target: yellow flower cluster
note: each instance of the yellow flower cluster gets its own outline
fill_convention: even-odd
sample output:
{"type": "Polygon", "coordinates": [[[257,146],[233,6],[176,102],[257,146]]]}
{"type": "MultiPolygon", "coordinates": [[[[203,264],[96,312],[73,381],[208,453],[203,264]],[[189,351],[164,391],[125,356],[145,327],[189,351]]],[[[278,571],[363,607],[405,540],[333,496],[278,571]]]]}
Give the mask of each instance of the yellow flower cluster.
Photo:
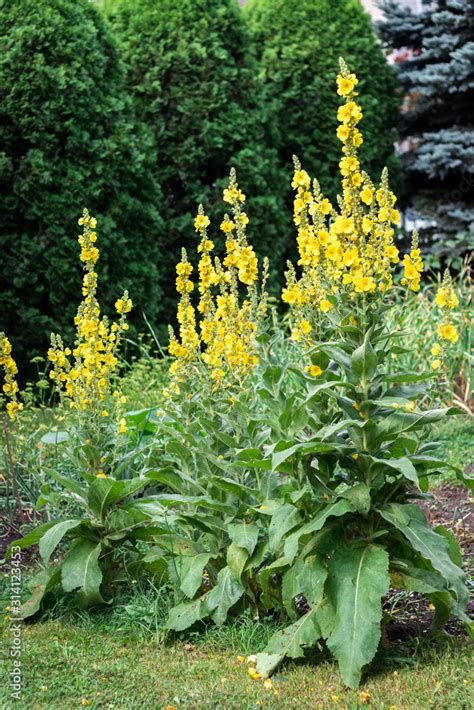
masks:
{"type": "Polygon", "coordinates": [[[6,396],[8,401],[6,405],[7,412],[11,420],[14,420],[17,412],[22,410],[24,406],[19,400],[19,387],[16,378],[18,371],[16,363],[12,356],[12,347],[10,341],[3,332],[0,332],[0,366],[3,370],[4,376],[3,392],[6,396]]]}
{"type": "Polygon", "coordinates": [[[452,320],[452,315],[451,311],[458,306],[459,302],[458,298],[453,288],[451,279],[448,269],[444,275],[442,286],[438,290],[435,299],[435,304],[441,308],[442,314],[442,318],[437,327],[437,335],[441,343],[438,342],[434,343],[431,349],[431,353],[435,359],[432,361],[431,366],[433,370],[437,370],[441,368],[443,360],[443,352],[442,341],[446,341],[455,344],[459,338],[459,334],[452,320]]]}
{"type": "MultiPolygon", "coordinates": [[[[310,177],[295,157],[295,170],[292,186],[295,190],[294,209],[294,221],[298,231],[297,241],[299,254],[298,264],[302,273],[298,279],[294,265],[289,264],[286,287],[281,298],[291,306],[293,321],[292,336],[294,340],[311,340],[311,334],[321,323],[321,313],[329,312],[344,294],[353,302],[360,298],[367,302],[378,293],[383,293],[392,286],[392,269],[399,261],[399,252],[394,243],[394,227],[400,220],[399,212],[395,209],[396,197],[389,189],[387,169],[383,171],[380,185],[376,188],[367,174],[362,169],[356,152],[364,140],[358,126],[362,118],[362,109],[355,101],[357,77],[348,71],[344,61],[340,59],[340,74],[337,79],[338,94],[344,97],[344,103],[338,110],[339,125],[337,135],[342,144],[342,156],[339,166],[342,179],[342,196],[338,199],[338,210],[324,197],[316,180],[311,184],[310,177]]],[[[414,248],[404,263],[406,282],[414,291],[423,267],[415,236],[414,248]]]]}
{"type": "Polygon", "coordinates": [[[403,260],[404,274],[403,278],[401,280],[401,285],[407,285],[409,289],[415,292],[419,291],[421,274],[423,271],[423,263],[418,243],[418,234],[416,230],[413,233],[410,255],[405,255],[403,260]]]}
{"type": "MultiPolygon", "coordinates": [[[[214,243],[209,239],[207,231],[211,223],[201,204],[194,223],[195,229],[200,235],[200,241],[197,251],[200,256],[198,267],[199,279],[199,301],[197,307],[199,314],[199,327],[190,295],[195,286],[190,278],[193,270],[185,251],[177,270],[176,288],[181,297],[178,307],[179,340],[171,330],[169,351],[175,358],[170,370],[176,377],[172,388],[174,392],[179,392],[179,382],[189,363],[201,360],[209,367],[211,380],[220,384],[227,373],[242,375],[253,369],[258,362],[254,340],[258,324],[266,309],[266,297],[264,292],[259,299],[257,288],[259,278],[258,261],[252,246],[248,243],[246,232],[249,219],[243,208],[246,198],[237,183],[235,171],[231,170],[229,185],[224,191],[223,200],[232,206],[232,218],[226,214],[220,226],[226,237],[226,253],[224,259],[212,258],[214,243]]],[[[263,284],[269,267],[265,264],[263,284]]]]}
{"type": "Polygon", "coordinates": [[[128,326],[126,316],[133,307],[127,291],[116,301],[115,306],[120,318],[117,323],[110,324],[105,316],[101,317],[99,304],[96,297],[98,277],[94,267],[99,257],[96,231],[97,221],[85,210],[78,222],[83,228],[83,233],[77,238],[81,248],[80,258],[83,263],[84,274],[82,288],[83,298],[74,321],[76,326],[76,338],[74,348],[65,347],[60,336],[52,334],[48,358],[52,365],[50,376],[55,383],[61,398],[66,398],[72,408],[82,411],[95,411],[104,417],[108,416],[108,411],[105,407],[105,401],[110,392],[112,380],[118,366],[117,349],[128,326]]]}

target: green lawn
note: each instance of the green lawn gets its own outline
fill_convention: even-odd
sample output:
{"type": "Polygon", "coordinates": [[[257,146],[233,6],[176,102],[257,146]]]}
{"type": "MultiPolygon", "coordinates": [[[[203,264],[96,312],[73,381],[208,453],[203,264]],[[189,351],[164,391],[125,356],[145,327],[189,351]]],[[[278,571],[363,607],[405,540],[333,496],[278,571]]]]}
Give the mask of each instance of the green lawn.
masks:
{"type": "MultiPolygon", "coordinates": [[[[428,648],[400,657],[388,655],[373,671],[359,691],[348,691],[341,685],[336,668],[332,663],[291,665],[284,667],[274,679],[271,688],[265,688],[263,682],[250,680],[246,666],[237,659],[237,649],[211,638],[195,639],[195,647],[189,651],[182,640],[166,645],[124,633],[67,622],[52,621],[28,626],[23,632],[23,660],[24,686],[22,700],[13,707],[60,709],[87,706],[99,708],[221,708],[225,710],[259,708],[358,708],[364,705],[360,698],[360,691],[370,692],[369,706],[382,710],[393,708],[401,710],[432,708],[454,710],[473,708],[474,700],[467,682],[473,659],[472,649],[466,646],[440,651],[428,648]]],[[[6,664],[3,663],[0,695],[1,707],[10,708],[6,664]]]]}

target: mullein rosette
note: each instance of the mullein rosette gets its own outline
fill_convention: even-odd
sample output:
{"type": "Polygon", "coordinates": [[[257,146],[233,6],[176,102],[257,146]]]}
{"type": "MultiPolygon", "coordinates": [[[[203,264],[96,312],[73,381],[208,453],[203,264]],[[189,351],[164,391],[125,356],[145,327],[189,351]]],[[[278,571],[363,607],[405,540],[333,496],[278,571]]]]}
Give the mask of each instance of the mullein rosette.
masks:
{"type": "Polygon", "coordinates": [[[194,225],[200,239],[197,251],[199,256],[198,269],[198,302],[195,308],[192,299],[194,284],[191,278],[193,268],[184,249],[181,261],[177,266],[176,290],[180,296],[177,314],[179,331],[177,335],[170,329],[169,353],[174,359],[170,368],[172,380],[166,394],[179,393],[190,365],[195,373],[203,373],[216,386],[221,386],[224,382],[233,378],[240,378],[253,371],[258,362],[255,337],[266,311],[266,298],[265,285],[269,266],[265,259],[260,287],[258,260],[253,248],[248,241],[246,231],[249,219],[243,208],[246,199],[237,182],[235,171],[231,170],[229,184],[224,191],[223,200],[231,206],[232,215],[225,215],[220,227],[226,239],[224,259],[213,257],[214,243],[208,236],[210,221],[200,204],[194,225]],[[205,364],[204,370],[199,363],[205,364]]]}
{"type": "MultiPolygon", "coordinates": [[[[85,210],[78,222],[83,228],[83,233],[77,238],[81,248],[80,259],[83,263],[84,274],[82,288],[83,298],[74,320],[76,328],[76,339],[73,349],[65,346],[60,335],[52,334],[48,358],[51,364],[50,377],[55,384],[61,401],[82,414],[86,419],[109,416],[110,402],[111,395],[122,404],[125,399],[116,389],[112,394],[112,385],[118,369],[118,348],[129,326],[126,321],[127,315],[132,310],[132,303],[127,291],[116,302],[115,306],[119,318],[118,322],[110,324],[106,316],[101,316],[99,303],[96,296],[98,277],[95,267],[99,257],[96,228],[98,221],[85,210]]],[[[121,432],[126,431],[126,424],[122,419],[118,427],[121,432]]]]}

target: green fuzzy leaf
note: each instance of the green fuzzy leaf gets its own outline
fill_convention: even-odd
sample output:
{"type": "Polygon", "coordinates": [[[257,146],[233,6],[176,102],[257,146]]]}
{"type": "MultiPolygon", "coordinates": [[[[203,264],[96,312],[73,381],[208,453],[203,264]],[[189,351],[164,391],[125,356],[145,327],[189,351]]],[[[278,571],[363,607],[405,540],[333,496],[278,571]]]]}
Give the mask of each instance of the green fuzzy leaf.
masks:
{"type": "Polygon", "coordinates": [[[377,356],[369,340],[369,333],[367,333],[364,340],[363,344],[352,353],[350,361],[351,371],[354,376],[360,381],[365,382],[369,382],[375,373],[378,361],[377,356]]]}
{"type": "Polygon", "coordinates": [[[22,538],[12,543],[8,548],[6,554],[6,558],[10,557],[13,552],[13,548],[18,547],[24,549],[39,543],[44,534],[52,527],[58,524],[59,521],[50,521],[50,522],[40,525],[32,530],[22,538]]]}
{"type": "Polygon", "coordinates": [[[273,553],[277,548],[284,535],[300,523],[302,519],[301,514],[297,508],[290,504],[283,504],[276,509],[272,514],[269,530],[269,548],[273,553]]]}
{"type": "Polygon", "coordinates": [[[250,555],[252,555],[258,540],[259,530],[256,525],[250,524],[244,522],[242,523],[234,523],[229,525],[228,528],[229,536],[233,543],[238,546],[246,549],[250,555]]]}
{"type": "Polygon", "coordinates": [[[363,514],[367,514],[371,506],[371,501],[370,488],[364,483],[358,483],[345,490],[338,495],[352,503],[354,510],[363,514]]]}
{"type": "Polygon", "coordinates": [[[67,532],[77,527],[81,524],[82,520],[69,520],[67,521],[59,522],[48,529],[39,541],[39,551],[43,561],[47,564],[49,561],[51,554],[67,532]]]}
{"type": "Polygon", "coordinates": [[[395,588],[402,588],[406,590],[426,594],[446,591],[447,587],[446,582],[440,574],[415,567],[408,563],[403,570],[395,570],[390,572],[391,586],[395,588]]]}
{"type": "Polygon", "coordinates": [[[213,611],[212,618],[216,625],[221,625],[226,621],[228,610],[241,598],[245,591],[244,587],[241,584],[233,575],[230,567],[226,567],[219,571],[217,579],[217,584],[209,593],[206,604],[209,609],[213,611]]]}
{"type": "Polygon", "coordinates": [[[124,481],[116,481],[110,478],[97,478],[90,484],[87,501],[90,509],[96,516],[100,520],[104,520],[108,510],[119,498],[124,488],[124,481]]]}
{"type": "Polygon", "coordinates": [[[31,617],[39,611],[44,596],[55,586],[59,583],[61,576],[60,568],[50,567],[50,568],[41,570],[31,581],[29,587],[30,587],[31,595],[27,601],[20,607],[20,618],[25,619],[31,617]]]}
{"type": "Polygon", "coordinates": [[[341,673],[344,683],[353,689],[359,685],[362,667],[371,661],[377,650],[381,634],[381,626],[382,610],[381,599],[389,589],[388,554],[383,548],[374,545],[359,548],[348,546],[338,549],[330,560],[327,593],[335,607],[335,622],[334,627],[327,641],[327,645],[339,663],[341,673]]]}
{"type": "Polygon", "coordinates": [[[66,442],[70,439],[70,434],[66,431],[52,431],[45,434],[41,437],[41,442],[47,444],[51,444],[55,445],[66,442]]]}
{"type": "Polygon", "coordinates": [[[406,457],[399,457],[401,458],[383,459],[373,458],[374,463],[390,468],[399,472],[407,479],[419,486],[419,482],[417,472],[411,461],[406,457]]]}
{"type": "Polygon", "coordinates": [[[296,658],[304,657],[304,648],[314,646],[317,641],[321,638],[321,630],[318,620],[318,607],[314,607],[294,623],[288,627],[275,633],[271,638],[264,652],[256,655],[257,662],[256,667],[257,671],[264,677],[268,677],[285,657],[296,658]]]}
{"type": "Polygon", "coordinates": [[[102,547],[100,543],[98,544],[88,540],[82,540],[73,546],[64,561],[62,565],[61,575],[62,585],[65,592],[70,592],[78,589],[82,598],[87,605],[103,603],[103,599],[100,592],[100,587],[103,575],[98,562],[102,547]]]}
{"type": "Polygon", "coordinates": [[[249,558],[248,550],[233,543],[231,543],[228,548],[226,557],[227,563],[235,579],[241,581],[241,577],[246,564],[249,558]]]}
{"type": "Polygon", "coordinates": [[[304,559],[304,563],[298,568],[297,575],[298,580],[297,584],[299,591],[305,598],[308,603],[312,608],[318,605],[323,598],[324,588],[328,573],[326,568],[322,563],[318,555],[310,555],[304,559]]]}
{"type": "Polygon", "coordinates": [[[190,602],[184,602],[172,608],[169,613],[165,625],[166,629],[177,631],[181,631],[190,627],[195,623],[208,615],[209,610],[204,597],[190,602]]]}
{"type": "Polygon", "coordinates": [[[328,502],[323,509],[318,512],[312,520],[306,523],[299,528],[286,539],[284,547],[284,556],[291,562],[294,558],[298,549],[298,544],[301,537],[308,535],[321,530],[327,519],[332,516],[339,517],[354,510],[352,503],[347,500],[340,499],[333,502],[328,502]]]}
{"type": "Polygon", "coordinates": [[[192,599],[198,590],[202,586],[203,580],[203,573],[206,566],[212,557],[212,553],[202,553],[195,555],[182,557],[181,561],[179,577],[180,577],[180,589],[188,598],[192,599]]]}
{"type": "Polygon", "coordinates": [[[432,565],[446,580],[449,588],[454,594],[457,600],[456,611],[462,613],[470,595],[465,585],[465,576],[461,568],[452,561],[448,542],[444,537],[433,530],[419,507],[413,504],[400,504],[392,503],[378,511],[382,517],[399,530],[402,534],[425,559],[429,560],[432,565]]]}
{"type": "Polygon", "coordinates": [[[150,518],[138,509],[132,506],[125,508],[120,508],[111,512],[106,518],[107,536],[108,540],[118,540],[129,535],[132,531],[141,526],[150,518]]]}

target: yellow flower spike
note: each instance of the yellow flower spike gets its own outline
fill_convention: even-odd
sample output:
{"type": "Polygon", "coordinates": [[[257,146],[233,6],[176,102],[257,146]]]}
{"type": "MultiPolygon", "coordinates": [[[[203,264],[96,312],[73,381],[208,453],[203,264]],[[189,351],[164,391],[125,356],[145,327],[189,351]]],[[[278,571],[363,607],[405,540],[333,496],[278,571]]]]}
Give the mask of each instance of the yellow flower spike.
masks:
{"type": "Polygon", "coordinates": [[[3,371],[4,378],[3,391],[9,401],[6,405],[7,414],[12,422],[15,418],[17,413],[23,410],[24,406],[19,399],[19,387],[16,378],[18,371],[16,363],[12,356],[12,347],[10,341],[3,332],[0,332],[0,367],[3,371]]]}

